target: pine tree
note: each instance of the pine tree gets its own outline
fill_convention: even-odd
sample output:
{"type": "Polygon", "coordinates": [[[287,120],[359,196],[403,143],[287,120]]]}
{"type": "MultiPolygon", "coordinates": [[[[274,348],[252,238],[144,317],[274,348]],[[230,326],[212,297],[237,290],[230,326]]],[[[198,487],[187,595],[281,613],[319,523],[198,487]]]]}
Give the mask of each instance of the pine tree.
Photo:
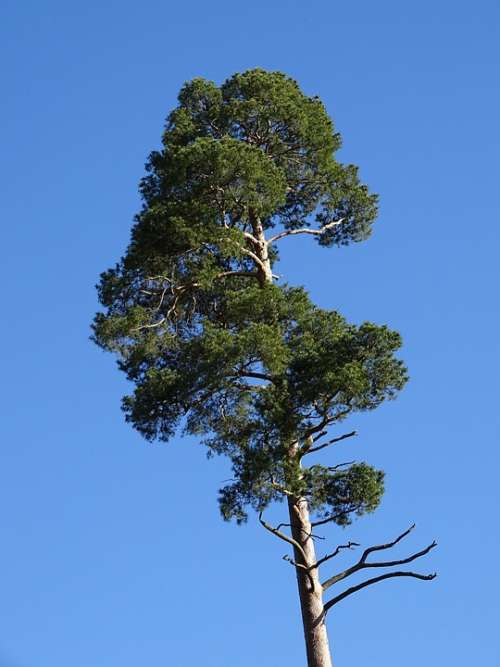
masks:
{"type": "Polygon", "coordinates": [[[290,546],[294,555],[287,558],[296,571],[309,667],[332,667],[324,618],[332,607],[361,588],[391,577],[434,578],[406,570],[392,570],[336,593],[326,602],[322,597],[333,586],[361,570],[402,565],[428,553],[436,543],[402,560],[373,562],[370,554],[393,547],[409,533],[411,528],[390,543],[366,548],[355,565],[322,581],[318,570],[341,551],[360,545],[348,541],[317,559],[313,528],[328,523],[346,526],[356,517],[375,511],[383,494],[384,473],[361,461],[335,465],[305,464],[311,454],[357,434],[334,431],[344,419],[355,412],[371,410],[397,395],[407,381],[406,367],[395,355],[402,342],[398,333],[371,323],[351,325],[338,313],[314,306],[304,288],[291,286],[274,274],[282,240],[293,235],[326,248],[367,240],[377,213],[377,199],[359,179],[357,168],[334,159],[342,141],[319,98],[304,96],[296,82],[283,74],[256,69],[232,76],[221,86],[199,78],[185,84],[166,123],[161,150],[151,152],[140,188],[144,206],[136,217],[127,251],[117,266],[102,274],[98,290],[103,312],[97,313],[93,326],[95,343],[117,355],[119,367],[136,386],[133,394],[122,399],[126,419],[148,440],[168,441],[180,429],[203,440],[211,453],[230,457],[234,479],[218,492],[222,518],[245,523],[249,509],[255,510],[263,527],[290,546]],[[274,528],[264,518],[265,509],[276,500],[287,503],[289,521],[274,528]]]}

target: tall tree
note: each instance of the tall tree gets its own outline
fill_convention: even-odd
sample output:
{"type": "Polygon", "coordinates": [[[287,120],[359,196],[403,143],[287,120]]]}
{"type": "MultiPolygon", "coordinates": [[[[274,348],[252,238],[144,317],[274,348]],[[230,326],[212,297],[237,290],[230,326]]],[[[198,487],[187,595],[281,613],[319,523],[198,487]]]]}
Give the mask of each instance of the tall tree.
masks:
{"type": "Polygon", "coordinates": [[[431,580],[434,576],[393,569],[335,593],[325,602],[324,593],[358,571],[406,564],[429,552],[436,543],[402,560],[371,561],[370,554],[393,547],[409,533],[409,529],[391,542],[367,548],[354,565],[321,581],[320,568],[343,550],[360,546],[350,541],[317,558],[313,528],[330,522],[342,526],[378,507],[383,491],[384,473],[363,462],[305,465],[311,455],[356,434],[331,432],[353,412],[371,410],[396,395],[408,379],[404,364],[394,356],[401,342],[398,332],[370,323],[351,325],[337,312],[315,307],[303,288],[289,286],[274,273],[282,240],[295,236],[327,248],[368,239],[377,211],[377,199],[359,179],[357,168],[334,159],[341,140],[319,99],[305,96],[295,82],[283,74],[256,69],[233,76],[220,86],[200,78],[184,84],[176,107],[167,118],[162,150],[151,152],[140,188],[144,206],[136,218],[129,247],[120,262],[102,275],[98,290],[104,311],[97,314],[93,326],[95,343],[117,355],[119,367],[135,385],[135,392],[122,400],[126,418],[147,439],[168,441],[182,425],[184,432],[202,437],[210,452],[230,457],[234,479],[218,493],[223,519],[246,522],[249,507],[255,510],[263,527],[290,546],[294,555],[286,557],[296,571],[309,667],[332,667],[325,622],[327,611],[346,597],[367,586],[394,576],[431,580]],[[272,527],[262,515],[272,501],[286,502],[289,520],[272,527]]]}

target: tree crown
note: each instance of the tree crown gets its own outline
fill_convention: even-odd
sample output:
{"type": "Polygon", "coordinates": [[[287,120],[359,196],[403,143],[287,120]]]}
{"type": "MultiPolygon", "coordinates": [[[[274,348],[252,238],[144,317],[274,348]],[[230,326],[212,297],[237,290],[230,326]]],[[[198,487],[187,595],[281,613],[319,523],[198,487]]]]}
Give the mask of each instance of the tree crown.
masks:
{"type": "Polygon", "coordinates": [[[202,437],[211,452],[230,456],[235,479],[219,492],[223,517],[244,521],[248,505],[260,511],[270,502],[290,495],[306,495],[318,516],[346,525],[354,515],[375,509],[383,492],[383,474],[364,463],[328,467],[319,465],[303,468],[303,457],[319,448],[329,429],[355,411],[372,409],[397,394],[407,379],[406,368],[394,355],[401,343],[399,335],[383,326],[349,324],[336,312],[315,307],[303,289],[276,282],[271,269],[279,257],[277,247],[285,236],[311,235],[323,246],[341,245],[367,238],[376,215],[376,198],[358,179],[357,168],[334,159],[341,140],[319,99],[305,96],[294,81],[280,73],[254,70],[233,76],[220,87],[200,78],[185,84],[179,95],[179,105],[168,117],[161,150],[150,154],[141,188],[144,206],[136,218],[128,251],[116,267],[102,274],[98,290],[104,310],[94,320],[94,339],[100,346],[117,354],[120,368],[135,385],[135,391],[123,401],[126,418],[148,439],[169,440],[182,422],[187,432],[202,437]]]}

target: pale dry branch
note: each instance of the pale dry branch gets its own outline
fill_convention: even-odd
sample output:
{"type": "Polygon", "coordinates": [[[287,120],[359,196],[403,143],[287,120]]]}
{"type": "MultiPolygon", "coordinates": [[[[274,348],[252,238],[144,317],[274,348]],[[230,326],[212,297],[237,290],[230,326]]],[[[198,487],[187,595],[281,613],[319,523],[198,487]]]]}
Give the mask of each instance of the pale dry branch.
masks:
{"type": "Polygon", "coordinates": [[[252,234],[246,231],[244,231],[242,232],[244,237],[249,240],[257,246],[259,245],[259,240],[252,234]]]}
{"type": "Polygon", "coordinates": [[[239,246],[241,251],[242,252],[253,259],[256,264],[263,270],[265,271],[267,267],[266,266],[262,260],[256,254],[250,250],[241,246],[239,246]]]}
{"type": "Polygon", "coordinates": [[[345,218],[341,218],[340,220],[331,222],[319,229],[302,228],[293,230],[286,230],[281,232],[267,240],[267,243],[270,244],[289,236],[301,234],[307,234],[319,236],[323,234],[329,229],[335,226],[341,225],[345,218]]]}

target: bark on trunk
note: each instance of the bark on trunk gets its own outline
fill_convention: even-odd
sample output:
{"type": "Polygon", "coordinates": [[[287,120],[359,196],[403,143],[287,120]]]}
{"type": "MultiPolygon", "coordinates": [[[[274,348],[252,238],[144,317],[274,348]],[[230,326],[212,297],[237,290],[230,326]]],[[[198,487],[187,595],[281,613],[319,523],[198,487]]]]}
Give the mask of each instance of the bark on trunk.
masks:
{"type": "Polygon", "coordinates": [[[257,242],[254,246],[253,250],[260,260],[261,265],[256,267],[259,275],[259,281],[262,288],[266,284],[273,284],[273,277],[270,260],[269,259],[268,246],[261,221],[252,211],[249,212],[253,235],[257,242]]]}
{"type": "MultiPolygon", "coordinates": [[[[314,568],[308,573],[299,567],[295,567],[302,615],[308,667],[332,667],[332,663],[325,621],[323,600],[318,568],[314,568]]],[[[292,537],[301,545],[306,557],[306,566],[311,567],[316,561],[314,541],[311,536],[311,527],[307,500],[288,497],[288,503],[292,537]]],[[[304,559],[299,550],[294,548],[295,552],[294,556],[297,563],[303,563],[304,559]]]]}
{"type": "MultiPolygon", "coordinates": [[[[326,627],[323,600],[318,568],[314,568],[308,572],[296,566],[296,571],[302,616],[308,667],[333,667],[330,652],[326,627]]],[[[303,554],[294,546],[294,552],[295,561],[309,567],[316,563],[316,558],[314,542],[311,536],[311,527],[307,499],[288,497],[288,503],[292,538],[301,545],[306,558],[305,564],[303,554]]],[[[250,209],[249,214],[254,239],[253,250],[261,262],[256,266],[261,287],[273,283],[273,275],[268,250],[268,246],[260,219],[250,209]]]]}

